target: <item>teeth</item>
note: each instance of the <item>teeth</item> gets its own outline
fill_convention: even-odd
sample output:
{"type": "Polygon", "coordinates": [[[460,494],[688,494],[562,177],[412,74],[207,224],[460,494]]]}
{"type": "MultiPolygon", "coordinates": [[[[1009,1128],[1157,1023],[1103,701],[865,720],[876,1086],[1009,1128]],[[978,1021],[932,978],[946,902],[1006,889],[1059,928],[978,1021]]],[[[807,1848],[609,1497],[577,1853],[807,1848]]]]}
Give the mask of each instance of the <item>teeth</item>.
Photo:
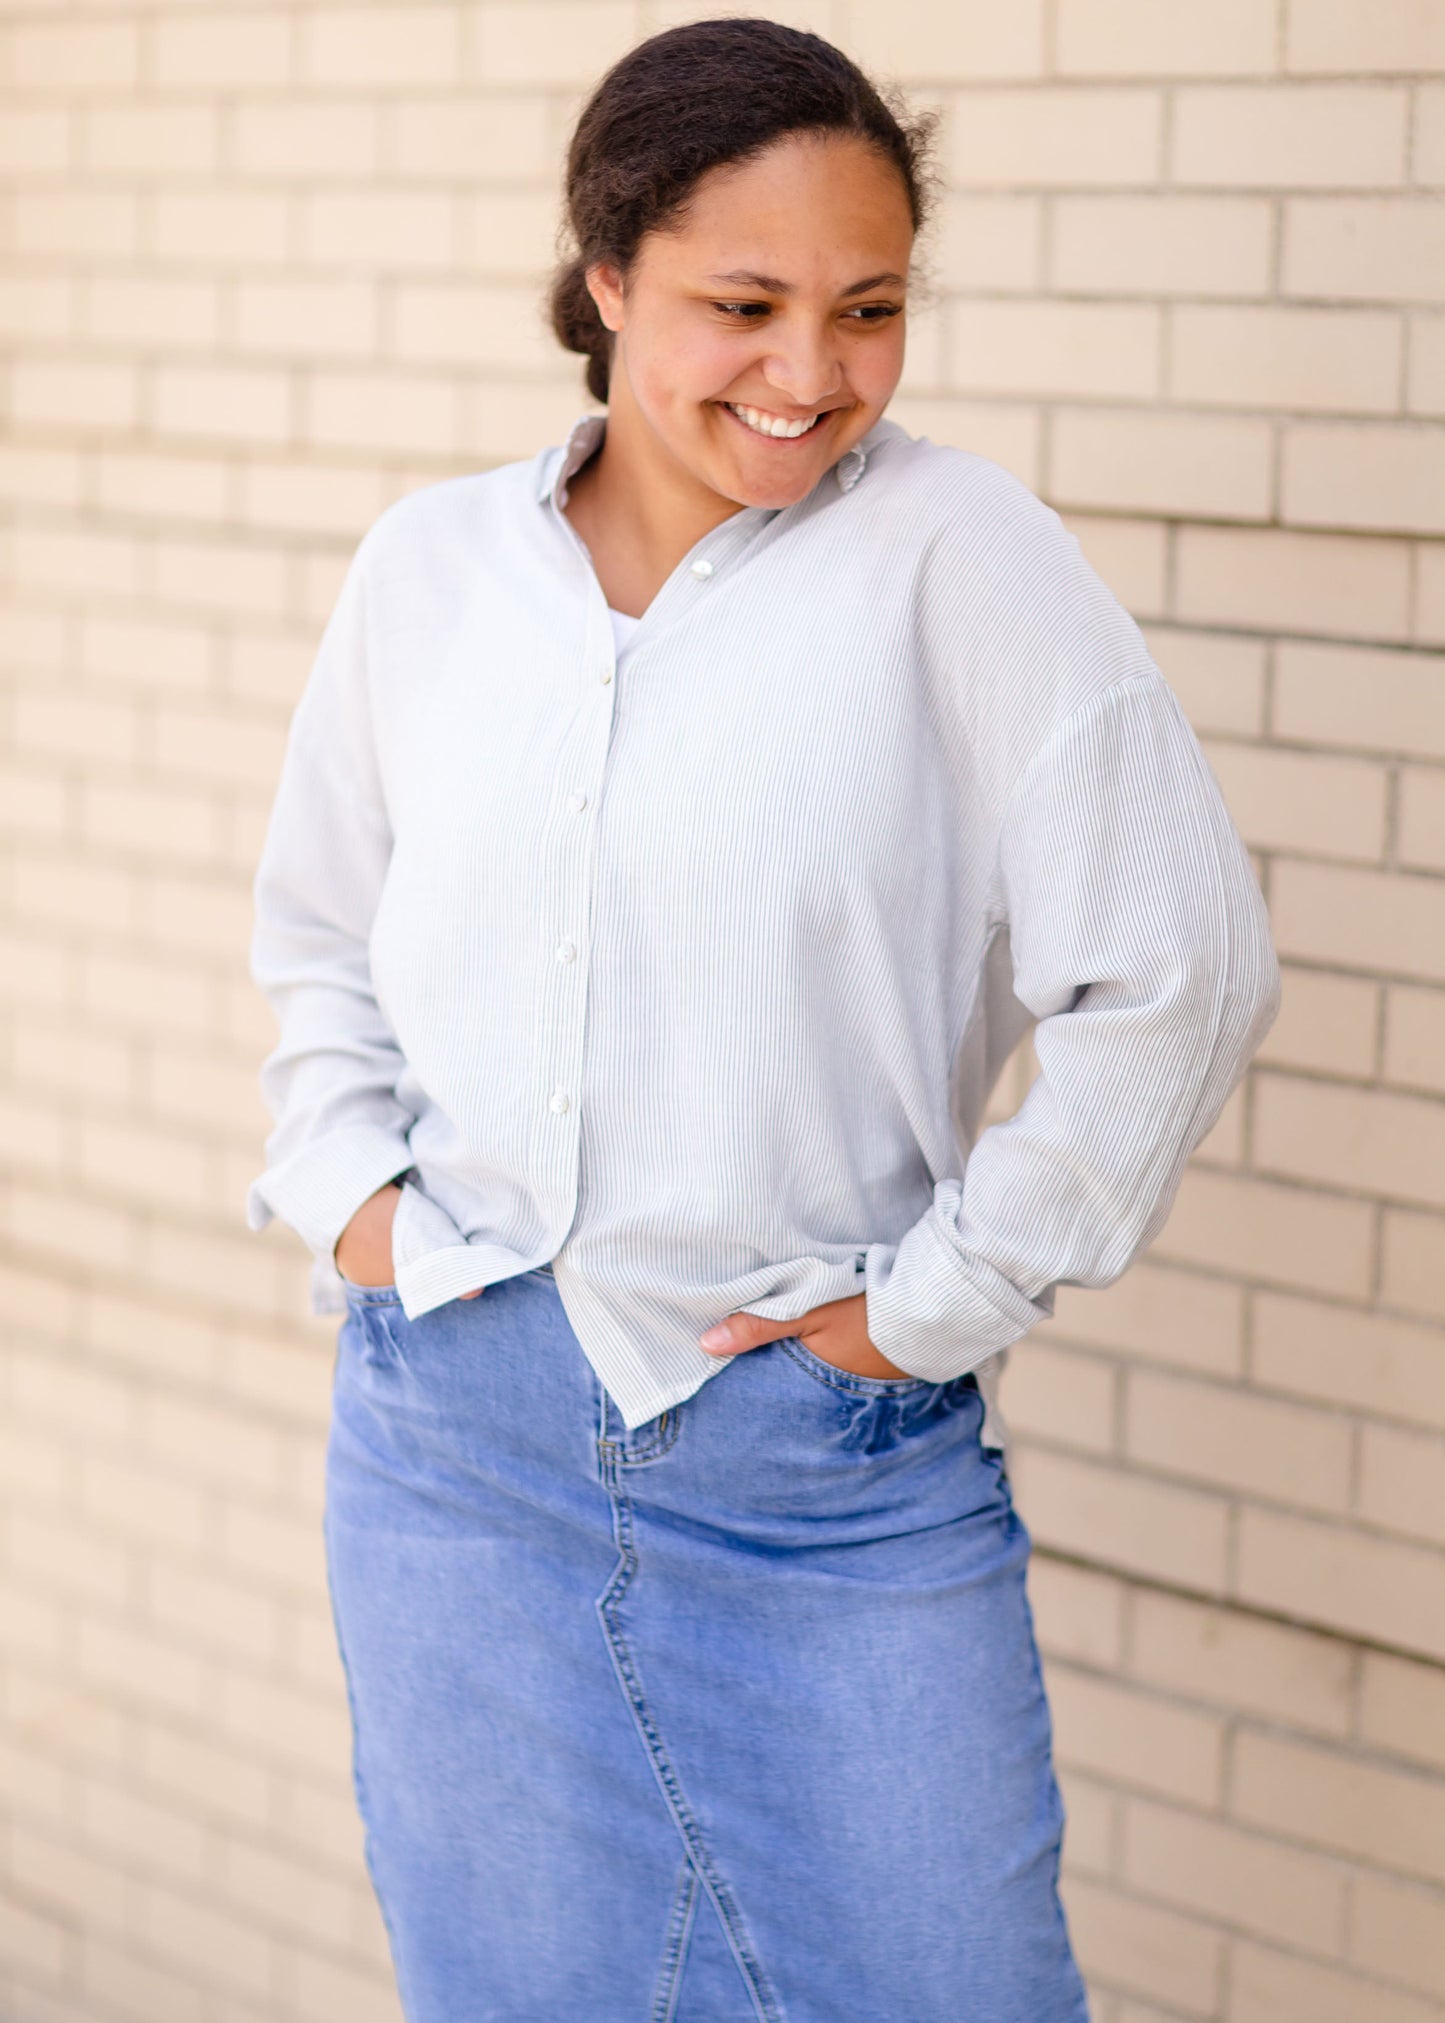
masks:
{"type": "Polygon", "coordinates": [[[817,415],[807,419],[789,422],[780,417],[774,417],[754,408],[729,402],[730,409],[755,432],[776,438],[794,439],[808,432],[821,417],[817,415]]]}

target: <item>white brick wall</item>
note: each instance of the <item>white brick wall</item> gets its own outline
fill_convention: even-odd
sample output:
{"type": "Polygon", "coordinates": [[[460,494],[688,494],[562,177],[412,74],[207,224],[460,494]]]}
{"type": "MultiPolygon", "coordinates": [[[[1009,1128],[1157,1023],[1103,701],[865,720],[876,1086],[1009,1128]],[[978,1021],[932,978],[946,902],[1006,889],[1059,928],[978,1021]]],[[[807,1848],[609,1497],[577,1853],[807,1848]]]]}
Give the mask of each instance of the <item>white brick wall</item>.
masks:
{"type": "MultiPolygon", "coordinates": [[[[320,1556],[320,1468],[334,1324],[305,1317],[305,1256],[283,1230],[248,1236],[241,1204],[265,1128],[254,1079],[271,1028],[245,976],[250,880],[289,715],[355,540],[387,502],[423,481],[531,453],[587,403],[537,318],[567,126],[590,80],[636,36],[708,8],[665,0],[486,0],[469,5],[18,0],[0,8],[0,1769],[0,2019],[26,2023],[398,2023],[383,1935],[364,1877],[320,1556]]],[[[947,192],[928,253],[937,299],[915,322],[900,420],[1003,461],[1063,512],[1174,680],[1260,865],[1286,970],[1284,1010],[1248,1083],[1202,1149],[1152,1255],[1105,1293],[1061,1292],[1056,1317],[1014,1352],[1004,1383],[1067,1801],[1066,1898],[1100,2023],[1416,2023],[1445,2015],[1445,201],[1445,12],[1436,0],[782,0],[766,13],[827,33],[943,110],[947,192]]]]}

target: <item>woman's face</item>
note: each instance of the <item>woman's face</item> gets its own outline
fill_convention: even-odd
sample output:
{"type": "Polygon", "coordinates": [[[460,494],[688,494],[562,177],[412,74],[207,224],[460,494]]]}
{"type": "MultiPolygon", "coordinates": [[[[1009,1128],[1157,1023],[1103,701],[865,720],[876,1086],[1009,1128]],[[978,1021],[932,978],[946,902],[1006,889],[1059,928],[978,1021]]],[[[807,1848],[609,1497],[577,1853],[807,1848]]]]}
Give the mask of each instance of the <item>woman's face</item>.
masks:
{"type": "Polygon", "coordinates": [[[646,234],[623,292],[615,267],[590,267],[587,280],[604,321],[615,333],[609,431],[641,432],[645,454],[669,459],[710,491],[741,506],[783,507],[807,495],[824,472],[874,424],[896,388],[904,360],[904,300],[914,230],[902,178],[891,162],[852,137],[792,135],[746,164],[715,169],[702,179],[679,226],[646,234]]]}

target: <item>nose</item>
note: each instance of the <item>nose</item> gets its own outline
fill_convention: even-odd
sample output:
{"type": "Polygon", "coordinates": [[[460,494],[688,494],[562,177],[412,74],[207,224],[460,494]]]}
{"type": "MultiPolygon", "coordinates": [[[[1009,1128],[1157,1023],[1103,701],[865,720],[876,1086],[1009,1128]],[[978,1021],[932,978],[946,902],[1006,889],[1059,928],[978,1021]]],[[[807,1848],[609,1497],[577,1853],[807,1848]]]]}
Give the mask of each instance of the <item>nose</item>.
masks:
{"type": "Polygon", "coordinates": [[[800,408],[814,406],[838,393],[843,383],[841,364],[827,331],[804,326],[801,321],[789,332],[774,328],[774,344],[760,365],[766,383],[783,399],[800,408]]]}

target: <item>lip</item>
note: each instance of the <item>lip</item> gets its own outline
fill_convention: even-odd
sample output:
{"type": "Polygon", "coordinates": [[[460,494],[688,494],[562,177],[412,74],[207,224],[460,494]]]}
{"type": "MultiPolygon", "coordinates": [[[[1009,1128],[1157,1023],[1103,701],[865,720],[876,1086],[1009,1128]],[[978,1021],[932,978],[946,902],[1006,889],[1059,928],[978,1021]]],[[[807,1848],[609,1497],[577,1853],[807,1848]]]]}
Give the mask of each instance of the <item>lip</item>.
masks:
{"type": "MultiPolygon", "coordinates": [[[[782,451],[799,449],[803,445],[815,440],[831,419],[843,412],[843,408],[832,408],[819,411],[817,424],[798,437],[780,437],[766,436],[753,429],[737,415],[727,400],[716,403],[729,419],[753,441],[782,451]]],[[[800,415],[783,419],[803,419],[800,415]]]]}

